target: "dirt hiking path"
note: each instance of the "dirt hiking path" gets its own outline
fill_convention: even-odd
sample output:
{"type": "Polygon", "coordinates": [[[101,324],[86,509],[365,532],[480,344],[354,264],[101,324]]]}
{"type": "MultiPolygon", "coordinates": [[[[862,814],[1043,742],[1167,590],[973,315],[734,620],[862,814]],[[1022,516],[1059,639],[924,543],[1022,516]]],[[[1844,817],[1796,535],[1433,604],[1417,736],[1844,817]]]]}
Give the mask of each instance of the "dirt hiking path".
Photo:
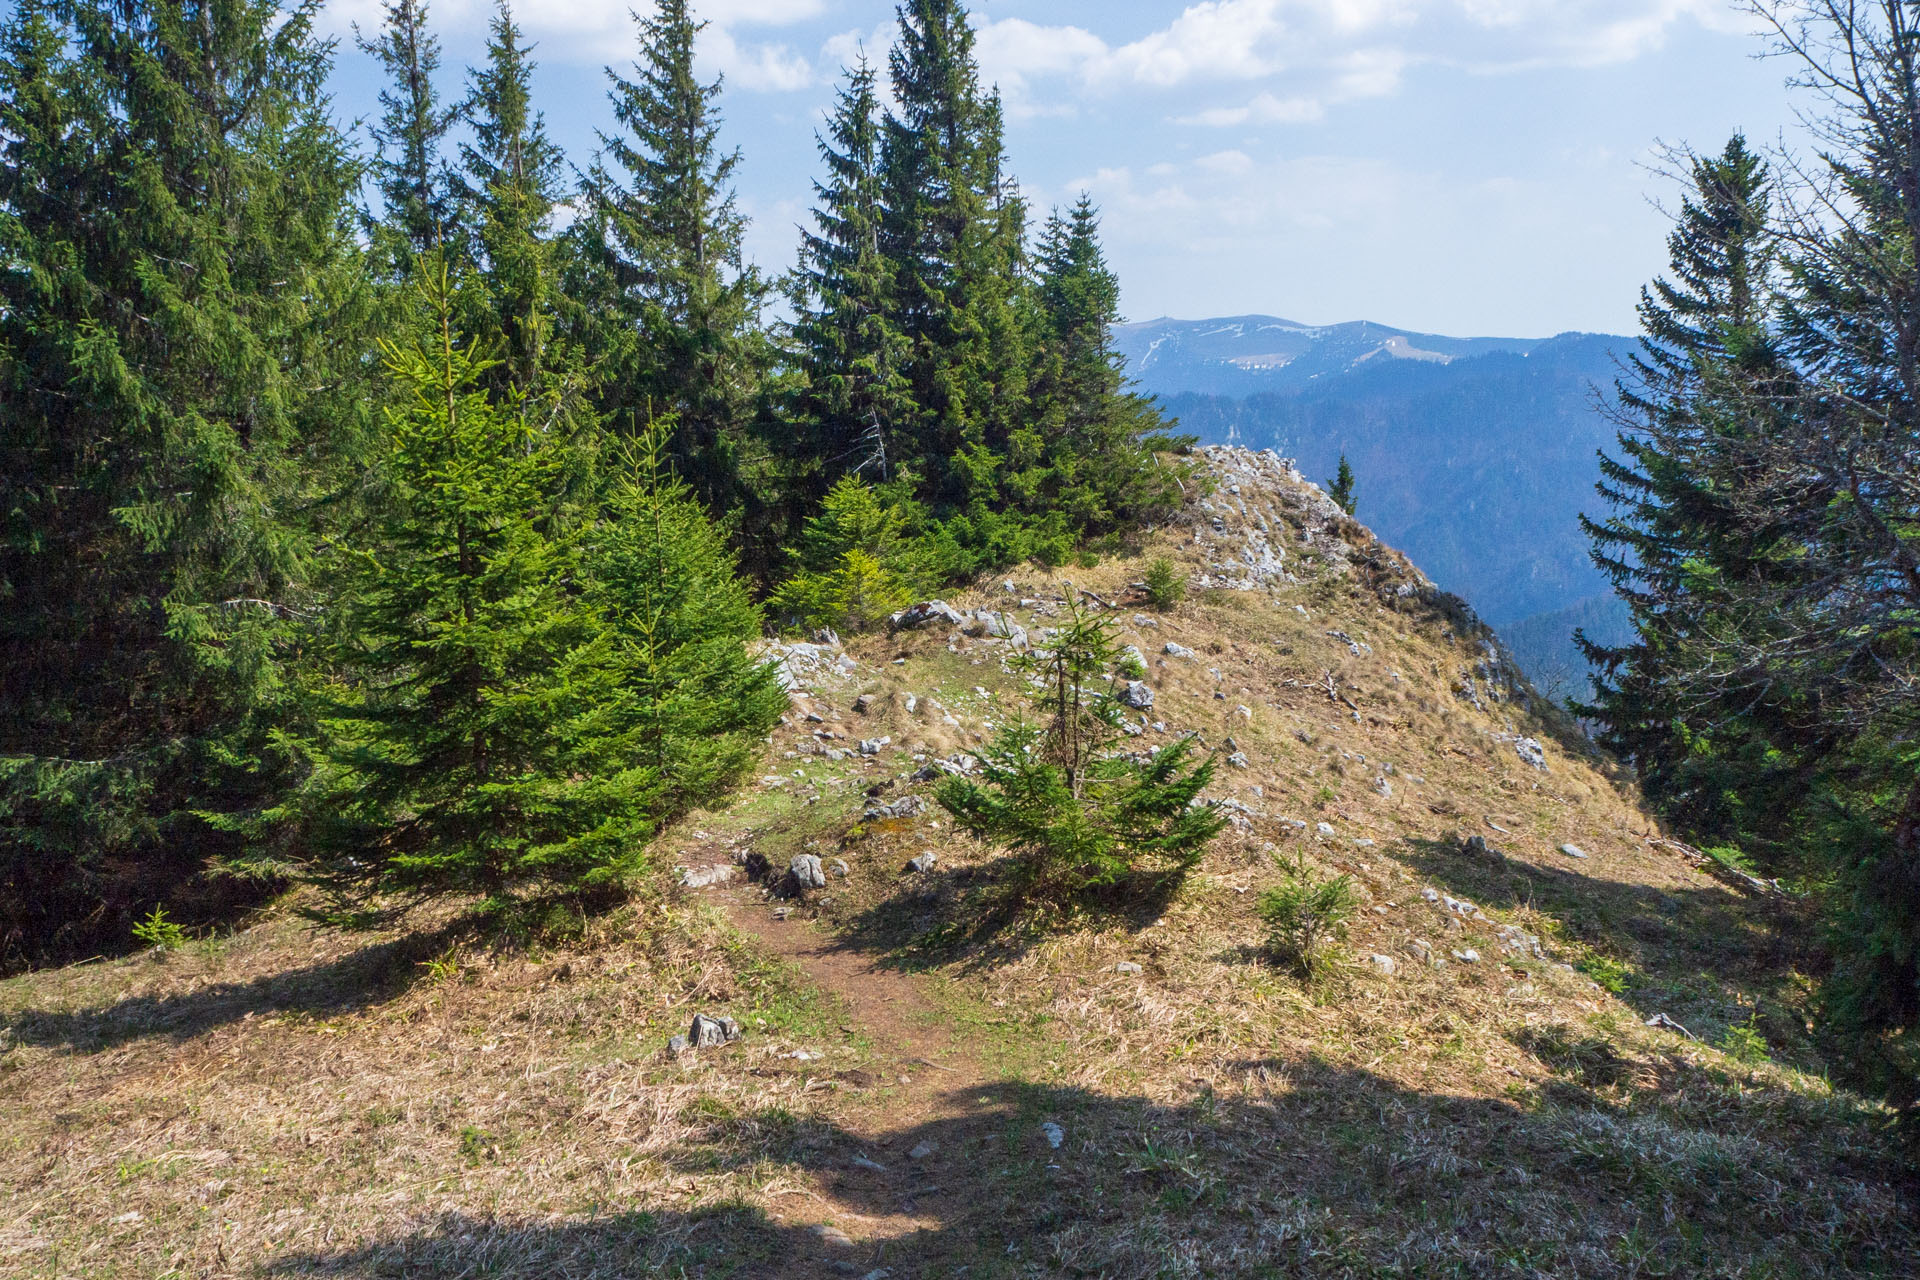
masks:
{"type": "Polygon", "coordinates": [[[874,1068],[853,1081],[861,1099],[841,1121],[841,1133],[820,1167],[807,1171],[807,1194],[784,1197],[769,1212],[782,1225],[799,1229],[816,1247],[769,1276],[871,1275],[885,1270],[895,1280],[919,1274],[917,1264],[953,1258],[965,1234],[961,1221],[975,1197],[981,1149],[995,1145],[1005,1125],[1009,1088],[967,1043],[927,987],[935,980],[886,967],[871,954],[846,946],[798,911],[784,917],[753,888],[733,886],[720,895],[734,925],[847,1004],[851,1030],[872,1039],[874,1068]]]}

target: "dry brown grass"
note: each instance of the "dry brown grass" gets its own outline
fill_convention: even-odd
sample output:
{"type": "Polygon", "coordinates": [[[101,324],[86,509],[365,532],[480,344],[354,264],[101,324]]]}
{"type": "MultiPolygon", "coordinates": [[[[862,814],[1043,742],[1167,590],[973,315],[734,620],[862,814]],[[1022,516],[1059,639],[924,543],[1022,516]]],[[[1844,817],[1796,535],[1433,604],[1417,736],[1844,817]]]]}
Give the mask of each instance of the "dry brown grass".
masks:
{"type": "MultiPolygon", "coordinates": [[[[1882,1132],[1883,1110],[1830,1084],[1805,1027],[1803,931],[1790,906],[1741,893],[1672,852],[1626,790],[1547,707],[1462,699],[1459,679],[1484,657],[1479,636],[1443,601],[1395,592],[1410,570],[1354,526],[1323,521],[1309,495],[1278,495],[1265,511],[1276,541],[1325,565],[1267,591],[1200,590],[1168,614],[1122,606],[1127,638],[1148,653],[1162,742],[1190,729],[1246,752],[1250,769],[1221,768],[1215,792],[1246,807],[1192,880],[1171,897],[1041,917],[1003,899],[995,851],[957,837],[937,809],[907,821],[862,821],[865,788],[901,795],[915,759],[975,747],[1018,702],[1004,644],[927,632],[859,641],[860,668],[809,699],[776,735],[762,784],[729,808],[692,817],[661,842],[666,863],[815,851],[850,868],[780,925],[757,888],[656,896],[532,947],[493,947],[441,918],[389,939],[312,932],[284,911],[222,943],[38,974],[0,984],[0,1274],[30,1276],[240,1275],[795,1276],[891,1269],[894,1276],[1859,1275],[1920,1275],[1911,1170],[1882,1132]],[[1306,986],[1259,954],[1255,900],[1277,876],[1271,853],[1297,849],[1360,884],[1365,900],[1330,978],[1306,986]],[[750,1032],[743,1044],[676,1064],[658,1050],[697,1008],[733,1013],[750,1032]],[[1730,1027],[1752,1024],[1767,1038],[1770,1061],[1741,1061],[1716,1047],[1730,1027]],[[1503,925],[1538,936],[1546,958],[1501,951],[1503,925]],[[817,752],[890,736],[881,757],[828,760],[817,752]],[[1478,904],[1485,918],[1461,919],[1422,897],[1424,888],[1478,904]],[[1522,763],[1511,737],[1544,742],[1548,772],[1522,763]],[[901,864],[929,848],[942,857],[935,875],[904,876],[901,864]],[[1665,1012],[1701,1041],[1642,1024],[1665,1012]],[[814,986],[781,956],[816,957],[814,986]]],[[[1119,601],[1149,556],[1166,553],[1198,575],[1236,543],[1199,520],[1093,569],[1021,572],[953,603],[1005,609],[1039,627],[1062,580],[1119,601]]]]}

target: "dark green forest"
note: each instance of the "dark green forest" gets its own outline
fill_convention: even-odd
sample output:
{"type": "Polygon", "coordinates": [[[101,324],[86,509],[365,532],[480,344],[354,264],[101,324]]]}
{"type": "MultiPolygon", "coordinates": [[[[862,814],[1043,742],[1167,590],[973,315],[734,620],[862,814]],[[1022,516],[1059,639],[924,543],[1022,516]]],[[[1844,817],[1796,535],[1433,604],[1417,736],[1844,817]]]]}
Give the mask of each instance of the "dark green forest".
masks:
{"type": "Polygon", "coordinates": [[[747,646],[771,627],[867,626],[915,593],[1034,557],[1055,564],[1169,507],[1178,494],[1163,419],[1124,386],[1108,341],[1119,297],[1089,203],[1036,220],[1009,173],[997,96],[979,82],[966,10],[953,0],[905,3],[889,65],[852,67],[821,139],[815,215],[792,270],[776,278],[745,261],[731,180],[741,156],[721,149],[721,86],[696,74],[698,19],[681,0],[636,15],[631,62],[606,72],[612,123],[591,158],[560,154],[533,99],[530,49],[506,3],[494,15],[486,57],[449,96],[427,4],[394,0],[348,50],[315,35],[316,2],[24,2],[0,32],[0,599],[0,967],[11,969],[125,946],[132,922],[158,905],[199,924],[300,880],[323,886],[331,919],[363,920],[427,894],[609,891],[645,863],[649,837],[674,815],[724,793],[746,770],[786,696],[747,646]],[[345,132],[324,86],[341,57],[375,59],[387,82],[364,150],[345,132]],[[778,294],[794,319],[768,319],[778,294]]]}

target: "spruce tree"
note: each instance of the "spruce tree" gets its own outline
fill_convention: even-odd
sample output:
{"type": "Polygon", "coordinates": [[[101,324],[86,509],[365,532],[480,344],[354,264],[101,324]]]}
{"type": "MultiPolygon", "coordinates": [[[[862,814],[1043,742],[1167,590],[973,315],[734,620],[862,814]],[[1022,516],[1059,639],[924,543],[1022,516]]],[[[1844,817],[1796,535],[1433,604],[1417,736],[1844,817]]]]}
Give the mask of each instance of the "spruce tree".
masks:
{"type": "Polygon", "coordinates": [[[1622,647],[1580,644],[1599,669],[1593,699],[1580,710],[1601,726],[1601,741],[1639,765],[1643,783],[1659,803],[1687,813],[1690,829],[1728,838],[1736,820],[1726,808],[1730,784],[1756,791],[1769,773],[1765,749],[1751,750],[1752,733],[1737,726],[1769,715],[1765,700],[1747,700],[1738,716],[1695,693],[1684,708],[1677,696],[1734,619],[1720,601],[1720,585],[1758,573],[1772,535],[1739,514],[1743,442],[1768,430],[1791,390],[1774,337],[1775,252],[1768,167],[1736,134],[1718,156],[1696,158],[1669,242],[1670,274],[1642,291],[1643,344],[1617,389],[1613,412],[1622,420],[1618,458],[1602,454],[1600,493],[1614,509],[1604,520],[1582,520],[1594,543],[1594,559],[1632,611],[1637,637],[1622,647]],[[1701,731],[1714,724],[1711,746],[1701,731]]]}
{"type": "Polygon", "coordinates": [[[314,817],[315,878],[335,891],[343,910],[363,909],[375,894],[481,893],[497,905],[530,885],[582,891],[610,887],[637,866],[666,783],[645,749],[645,726],[622,708],[633,698],[614,633],[578,588],[585,560],[583,531],[562,519],[560,498],[569,462],[565,442],[528,424],[510,394],[503,400],[484,386],[492,359],[454,330],[456,302],[443,265],[422,276],[420,287],[431,321],[419,345],[385,345],[386,365],[396,385],[377,521],[343,557],[334,593],[342,692],[324,721],[323,766],[303,802],[314,817]]]}
{"type": "Polygon", "coordinates": [[[1030,701],[1041,722],[1020,721],[1003,729],[981,754],[981,782],[955,777],[942,784],[936,798],[971,835],[1011,848],[1016,864],[1014,886],[1023,896],[1060,903],[1092,890],[1147,890],[1185,877],[1226,823],[1213,806],[1195,803],[1213,778],[1213,760],[1192,761],[1195,739],[1187,737],[1142,760],[1116,748],[1123,708],[1113,670],[1120,657],[1114,620],[1089,611],[1067,591],[1068,611],[1045,648],[1018,660],[1036,687],[1030,701]]]}
{"type": "Polygon", "coordinates": [[[768,286],[741,255],[745,220],[738,212],[732,184],[740,153],[720,151],[719,80],[701,84],[694,66],[694,40],[704,24],[693,20],[686,0],[662,0],[651,16],[636,16],[640,46],[632,80],[608,70],[612,107],[621,132],[601,135],[602,153],[587,175],[591,212],[583,227],[582,300],[603,312],[594,321],[593,357],[605,375],[602,414],[614,425],[670,417],[677,423],[668,451],[674,466],[716,514],[748,503],[765,462],[753,437],[765,406],[772,348],[758,325],[768,286]]]}
{"type": "Polygon", "coordinates": [[[429,29],[426,0],[384,0],[384,19],[376,37],[369,39],[355,30],[360,50],[377,58],[389,82],[380,92],[381,121],[371,129],[378,153],[370,164],[384,206],[380,218],[369,218],[378,254],[391,278],[406,278],[419,256],[443,247],[454,224],[452,193],[441,146],[459,117],[458,108],[443,106],[433,80],[440,66],[440,45],[429,29]]]}
{"type": "Polygon", "coordinates": [[[878,483],[891,479],[897,436],[908,408],[905,392],[906,341],[894,324],[891,265],[880,249],[884,209],[880,167],[880,122],[875,73],[863,57],[848,74],[818,148],[827,169],[827,181],[816,184],[815,230],[804,232],[794,294],[797,315],[792,331],[805,379],[794,416],[809,429],[804,442],[828,483],[847,473],[859,473],[878,483]]]}
{"type": "Polygon", "coordinates": [[[605,516],[589,543],[587,565],[588,597],[612,631],[625,695],[617,713],[638,732],[642,760],[659,778],[655,815],[662,821],[697,805],[712,803],[751,766],[788,703],[774,666],[751,655],[748,648],[761,634],[763,620],[723,535],[689,486],[665,469],[664,451],[673,423],[651,423],[642,433],[616,446],[605,516]]]}
{"type": "MultiPolygon", "coordinates": [[[[985,546],[1004,538],[999,510],[1002,475],[1012,434],[1027,408],[1027,360],[1018,306],[1025,270],[1024,237],[1025,206],[1004,167],[1001,110],[997,96],[981,90],[969,16],[959,0],[908,0],[898,8],[900,33],[888,63],[898,109],[885,119],[881,164],[885,211],[880,234],[895,299],[893,315],[910,352],[904,372],[909,408],[898,462],[919,477],[923,494],[937,513],[959,515],[970,539],[985,546]]],[[[999,545],[988,558],[1020,554],[1014,547],[999,545]]]]}
{"type": "Polygon", "coordinates": [[[1355,491],[1355,477],[1347,456],[1343,452],[1339,457],[1336,475],[1327,483],[1327,496],[1344,512],[1350,516],[1354,514],[1357,502],[1355,491]]]}
{"type": "Polygon", "coordinates": [[[789,557],[789,576],[769,600],[769,608],[777,620],[806,626],[861,630],[876,626],[888,615],[910,604],[915,596],[936,586],[940,573],[930,547],[915,536],[913,512],[853,476],[843,476],[822,502],[820,512],[807,520],[789,557]]]}
{"type": "Polygon", "coordinates": [[[472,86],[461,112],[472,123],[474,141],[462,147],[463,172],[458,201],[478,266],[476,296],[485,300],[484,314],[469,322],[483,340],[498,339],[500,365],[491,373],[500,390],[517,389],[524,405],[564,399],[568,389],[555,383],[564,360],[552,350],[560,305],[558,245],[551,229],[555,206],[565,197],[564,156],[548,136],[542,115],[532,108],[532,61],[508,2],[501,0],[491,21],[487,66],[472,73],[472,86]]]}
{"type": "Polygon", "coordinates": [[[257,807],[276,787],[290,626],[309,611],[304,585],[313,506],[360,438],[358,372],[367,295],[349,217],[358,174],[324,95],[330,47],[313,35],[314,3],[287,9],[266,0],[209,0],[204,4],[24,0],[0,29],[0,617],[0,966],[125,940],[131,919],[158,899],[208,893],[195,874],[236,847],[195,815],[257,807]]]}
{"type": "Polygon", "coordinates": [[[1036,256],[1030,422],[1013,432],[1007,485],[1013,498],[1035,519],[1057,521],[1057,535],[1080,537],[1161,515],[1180,501],[1175,473],[1157,467],[1153,452],[1186,443],[1166,434],[1168,424],[1152,401],[1131,391],[1112,341],[1112,327],[1120,322],[1118,280],[1107,265],[1099,240],[1098,213],[1085,193],[1064,218],[1055,212],[1044,225],[1036,256]]]}

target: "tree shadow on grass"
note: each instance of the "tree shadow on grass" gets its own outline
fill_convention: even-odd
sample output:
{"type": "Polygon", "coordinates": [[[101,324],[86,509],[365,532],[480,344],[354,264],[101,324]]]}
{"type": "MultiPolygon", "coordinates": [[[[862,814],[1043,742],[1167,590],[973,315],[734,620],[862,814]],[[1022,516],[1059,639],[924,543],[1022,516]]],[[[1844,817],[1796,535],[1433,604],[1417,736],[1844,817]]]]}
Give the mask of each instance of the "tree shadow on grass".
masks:
{"type": "Polygon", "coordinates": [[[437,928],[362,947],[343,956],[297,969],[266,974],[248,981],[214,983],[183,992],[129,997],[100,1008],[54,1011],[28,1008],[0,1021],[0,1027],[22,1043],[94,1052],[146,1037],[163,1036],[182,1042],[252,1015],[291,1013],[323,1018],[361,1010],[403,994],[418,977],[421,963],[477,930],[473,917],[460,917],[437,928]]]}
{"type": "Polygon", "coordinates": [[[1098,891],[1079,894],[1059,904],[1036,900],[1023,884],[1017,860],[1009,854],[984,865],[919,875],[838,925],[837,949],[872,955],[881,966],[914,972],[956,964],[962,972],[977,972],[1017,962],[1050,937],[1088,927],[1139,932],[1162,918],[1184,882],[1180,876],[1144,873],[1098,891]]]}
{"type": "Polygon", "coordinates": [[[1575,1079],[1531,1101],[1449,1096],[1322,1060],[1254,1059],[1220,1066],[1248,1087],[1227,1095],[1202,1087],[1175,1102],[1012,1080],[955,1091],[933,1103],[933,1115],[876,1133],[745,1115],[668,1154],[664,1189],[691,1173],[757,1174],[774,1192],[763,1207],[736,1202],[686,1210],[636,1192],[581,1221],[458,1206],[385,1238],[283,1257],[270,1276],[562,1276],[591,1280],[653,1275],[767,1280],[890,1272],[893,1277],[1115,1276],[1634,1275],[1656,1260],[1671,1274],[1911,1274],[1916,1219],[1884,1142],[1850,1143],[1839,1102],[1732,1086],[1680,1061],[1663,1065],[1659,1092],[1598,1092],[1575,1079]]]}
{"type": "Polygon", "coordinates": [[[1750,897],[1718,883],[1674,890],[1601,878],[1567,867],[1540,865],[1499,855],[1479,856],[1448,840],[1410,839],[1404,843],[1408,865],[1439,889],[1492,910],[1531,909],[1560,922],[1568,939],[1626,965],[1620,997],[1645,1018],[1664,1012],[1706,1039],[1716,1040],[1727,1026],[1757,1014],[1767,1039],[1812,1062],[1804,1026],[1793,1009],[1801,997],[1796,976],[1817,970],[1822,962],[1809,924],[1792,904],[1750,897]]]}

